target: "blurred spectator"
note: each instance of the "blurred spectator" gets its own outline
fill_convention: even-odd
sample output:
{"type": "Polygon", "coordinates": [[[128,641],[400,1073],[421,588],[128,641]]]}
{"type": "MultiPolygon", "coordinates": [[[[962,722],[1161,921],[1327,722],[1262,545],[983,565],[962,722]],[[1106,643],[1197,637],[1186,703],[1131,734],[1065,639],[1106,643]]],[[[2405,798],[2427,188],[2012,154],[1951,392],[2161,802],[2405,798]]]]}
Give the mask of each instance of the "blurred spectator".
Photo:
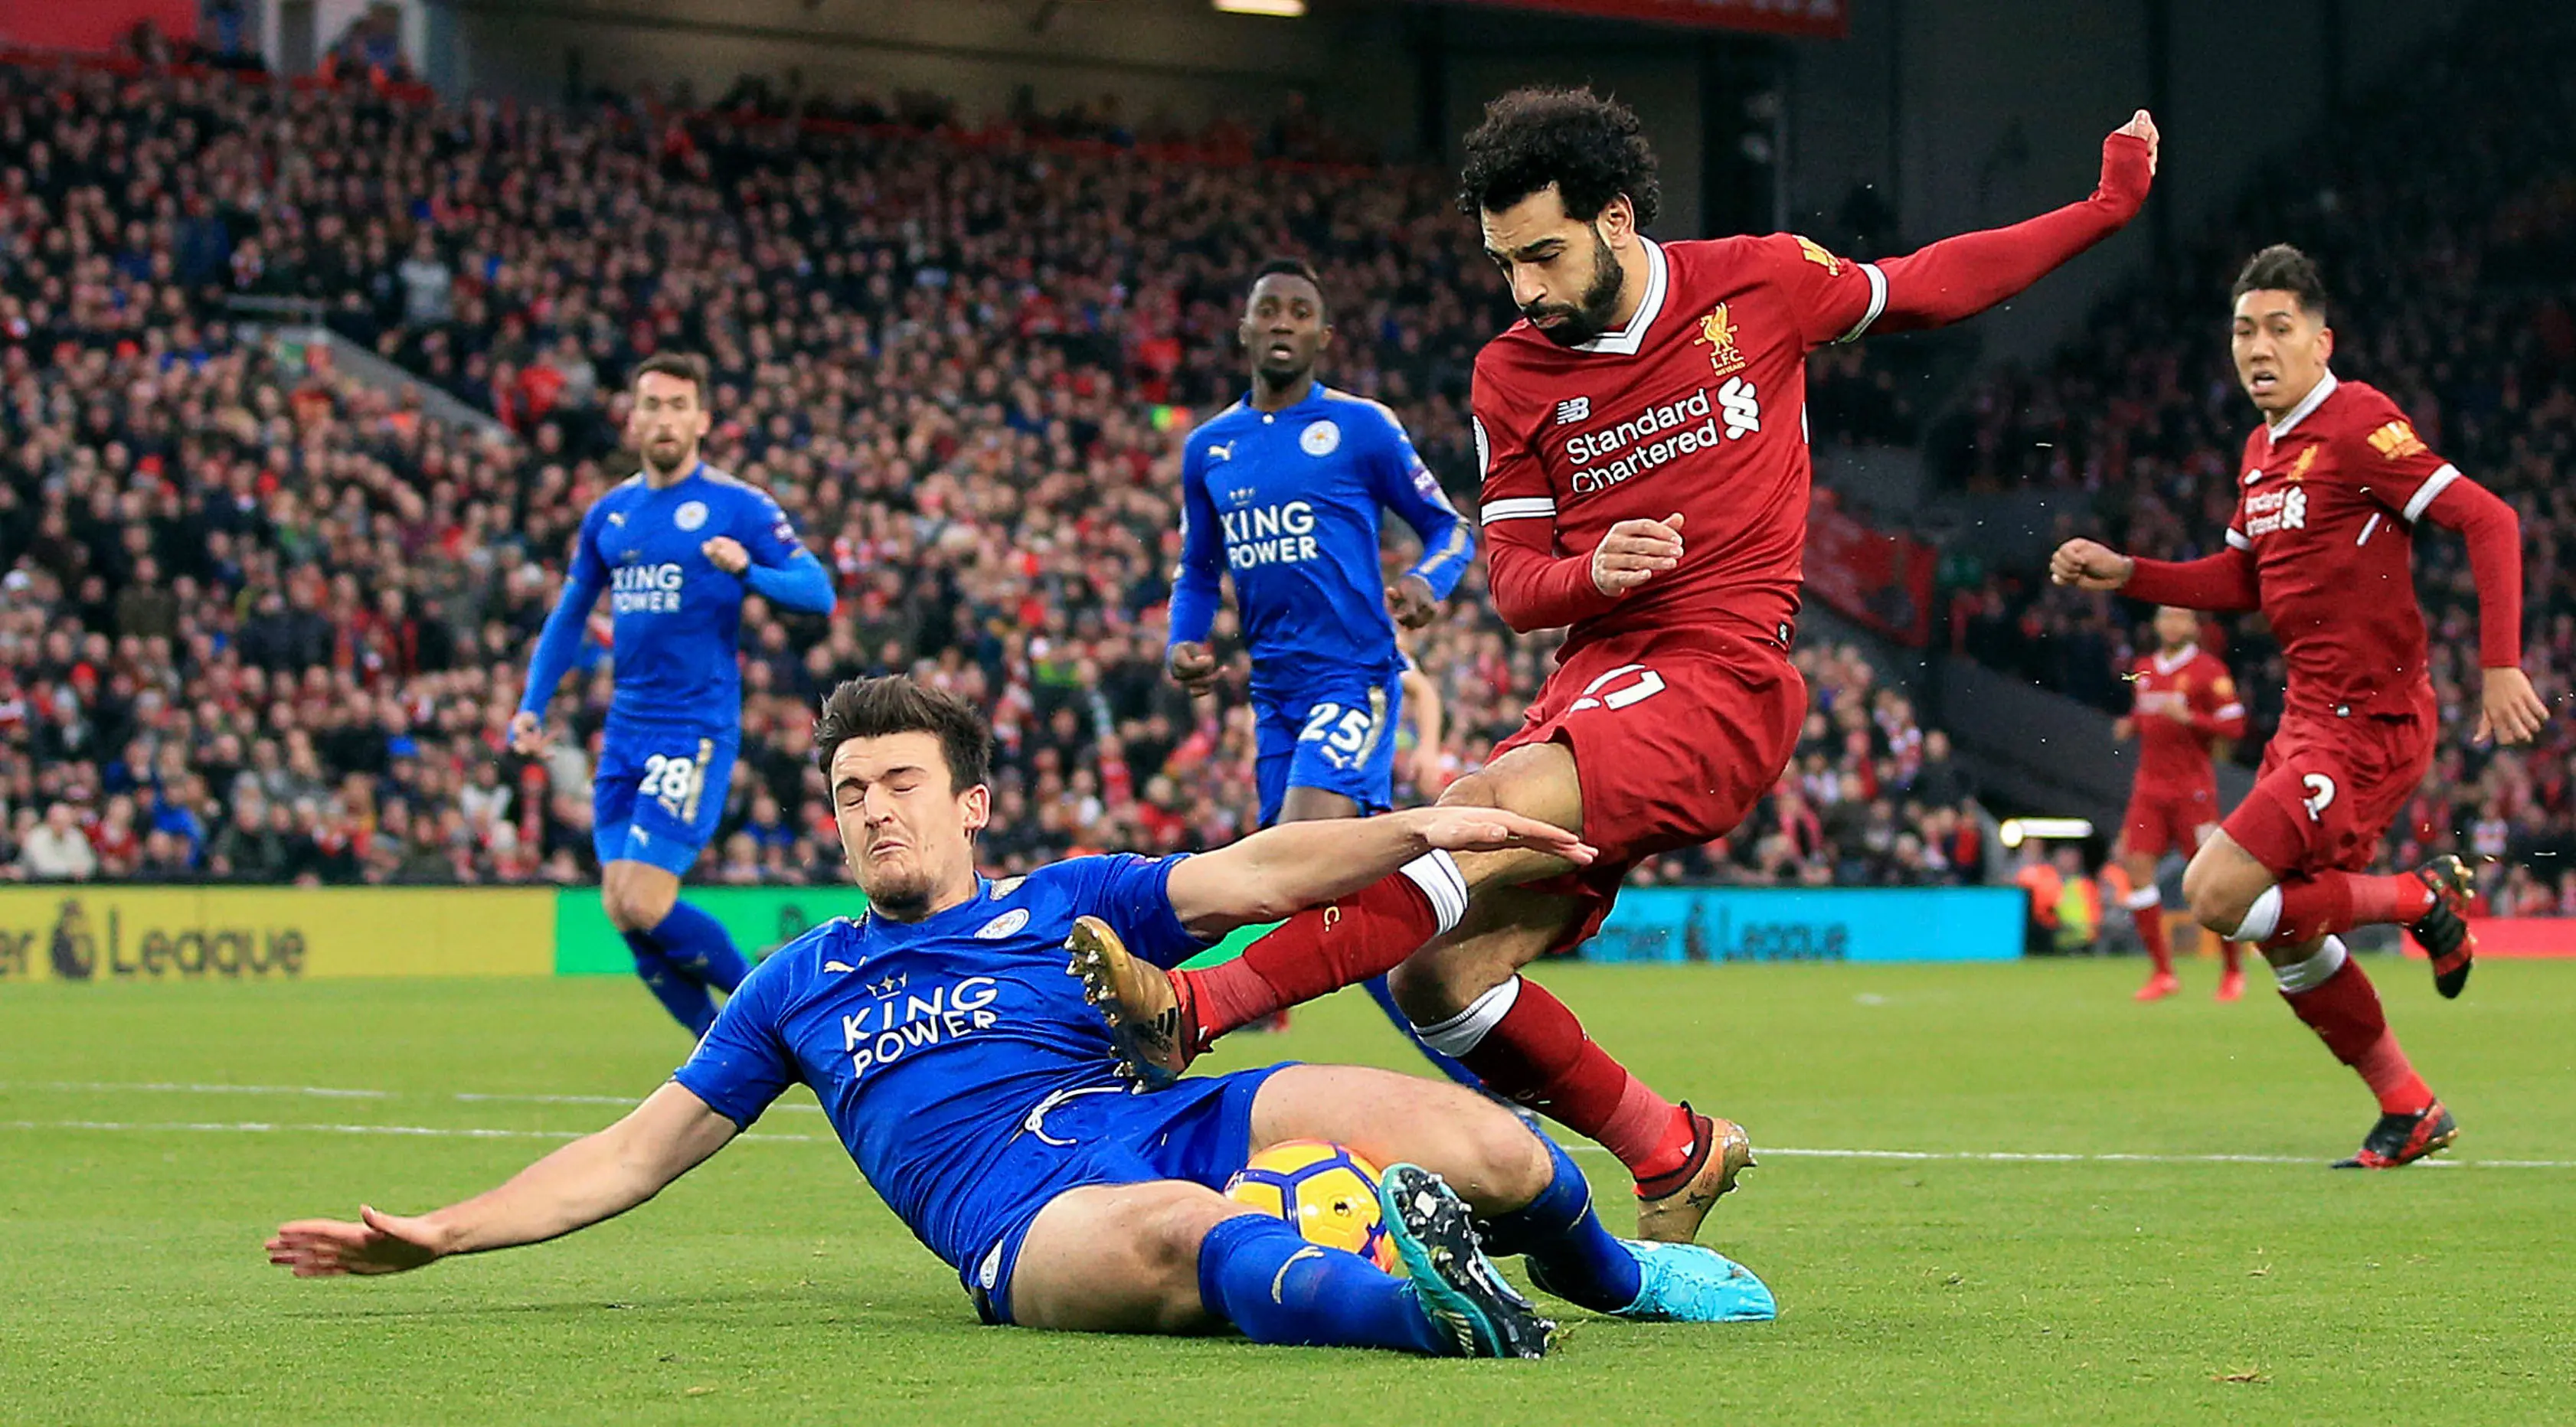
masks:
{"type": "Polygon", "coordinates": [[[18,865],[28,879],[44,881],[87,881],[99,871],[99,860],[70,803],[57,801],[47,807],[42,823],[23,835],[18,865]]]}

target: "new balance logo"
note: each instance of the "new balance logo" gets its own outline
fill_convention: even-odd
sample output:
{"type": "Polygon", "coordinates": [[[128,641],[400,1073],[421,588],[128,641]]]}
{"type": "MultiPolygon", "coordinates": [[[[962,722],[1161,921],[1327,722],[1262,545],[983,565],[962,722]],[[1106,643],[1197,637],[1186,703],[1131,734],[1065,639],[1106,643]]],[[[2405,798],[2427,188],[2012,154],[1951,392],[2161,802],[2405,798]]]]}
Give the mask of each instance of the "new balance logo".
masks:
{"type": "Polygon", "coordinates": [[[1555,409],[1555,425],[1574,424],[1588,419],[1591,412],[1589,397],[1579,396],[1559,402],[1555,409]]]}

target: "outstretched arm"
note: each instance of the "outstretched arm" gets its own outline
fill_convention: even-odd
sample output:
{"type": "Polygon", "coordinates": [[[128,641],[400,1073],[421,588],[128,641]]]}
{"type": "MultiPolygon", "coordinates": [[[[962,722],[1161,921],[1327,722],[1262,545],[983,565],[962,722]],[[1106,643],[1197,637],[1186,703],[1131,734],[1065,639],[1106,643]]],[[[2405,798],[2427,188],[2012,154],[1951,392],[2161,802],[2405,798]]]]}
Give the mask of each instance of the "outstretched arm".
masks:
{"type": "Polygon", "coordinates": [[[2253,559],[2248,551],[2234,544],[2232,530],[2230,547],[2214,555],[2183,563],[2123,556],[2092,540],[2079,539],[2066,542],[2052,555],[2051,576],[2054,583],[2095,591],[2118,592],[2142,601],[2212,612],[2250,611],[2259,608],[2259,588],[2253,559]]]}
{"type": "Polygon", "coordinates": [[[1938,327],[1977,314],[2025,290],[2045,274],[2108,237],[2135,216],[2148,193],[2156,166],[2158,134],[2152,118],[2142,109],[2127,124],[2104,139],[2100,182],[2091,197],[2014,225],[1956,236],[1876,265],[1885,282],[1884,313],[1862,325],[1878,332],[1938,327]]]}
{"type": "Polygon", "coordinates": [[[722,1147],[736,1132],[736,1124],[675,1082],[665,1085],[616,1124],[561,1147],[491,1191],[422,1216],[393,1216],[362,1206],[360,1221],[304,1220],[284,1224],[267,1244],[269,1260],[301,1277],[385,1274],[422,1267],[442,1257],[541,1242],[602,1221],[642,1203],[722,1147]]]}
{"type": "MultiPolygon", "coordinates": [[[[1432,852],[1534,850],[1580,866],[1591,862],[1595,853],[1577,835],[1541,821],[1492,807],[1429,807],[1368,818],[1290,823],[1272,827],[1223,849],[1185,858],[1172,867],[1165,890],[1175,915],[1194,936],[1211,939],[1246,925],[1278,920],[1360,890],[1432,852]]],[[[1459,881],[1456,894],[1463,906],[1466,885],[1459,881]]]]}

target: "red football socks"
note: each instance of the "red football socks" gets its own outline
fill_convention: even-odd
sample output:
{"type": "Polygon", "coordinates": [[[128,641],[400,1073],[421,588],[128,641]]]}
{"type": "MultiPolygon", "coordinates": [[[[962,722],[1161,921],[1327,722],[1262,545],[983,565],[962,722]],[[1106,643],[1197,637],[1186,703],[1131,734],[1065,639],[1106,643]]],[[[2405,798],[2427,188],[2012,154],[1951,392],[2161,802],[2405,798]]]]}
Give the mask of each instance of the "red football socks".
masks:
{"type": "Polygon", "coordinates": [[[2132,904],[2130,908],[2140,940],[2151,959],[2155,972],[2160,975],[2172,975],[2173,966],[2161,902],[2150,902],[2143,905],[2132,904]]]}
{"type": "Polygon", "coordinates": [[[2318,1034],[2337,1059],[2356,1070],[2376,1097],[2384,1114],[2418,1114],[2433,1102],[2434,1095],[2413,1068],[2388,1025],[2375,989],[2357,962],[2347,959],[2328,979],[2310,990],[2283,994],[2294,1013],[2318,1034]]]}
{"type": "Polygon", "coordinates": [[[2420,879],[2409,873],[2370,875],[2328,871],[2305,877],[2294,877],[2280,882],[2281,911],[2268,946],[2294,945],[2366,924],[2412,924],[2431,910],[2435,895],[2420,879]]]}
{"type": "Polygon", "coordinates": [[[1540,1112],[1610,1149],[1639,1181],[1678,1170],[1687,1162],[1693,1143],[1691,1116],[1643,1084],[1588,1037],[1572,1013],[1546,989],[1523,978],[1510,1009],[1475,1045],[1457,1056],[1495,1093],[1540,1112]]]}
{"type": "Polygon", "coordinates": [[[1442,930],[1431,898],[1415,879],[1400,871],[1326,906],[1299,913],[1250,945],[1240,957],[1213,967],[1173,973],[1177,991],[1190,1006],[1203,1040],[1209,1040],[1280,1010],[1386,973],[1442,930]]]}

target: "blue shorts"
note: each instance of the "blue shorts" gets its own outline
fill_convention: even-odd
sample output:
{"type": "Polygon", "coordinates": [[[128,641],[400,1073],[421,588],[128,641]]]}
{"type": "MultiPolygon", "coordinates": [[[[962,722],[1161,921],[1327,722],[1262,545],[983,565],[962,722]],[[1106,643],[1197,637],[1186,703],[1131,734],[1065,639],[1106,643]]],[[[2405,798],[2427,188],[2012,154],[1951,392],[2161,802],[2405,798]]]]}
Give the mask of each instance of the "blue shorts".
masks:
{"type": "Polygon", "coordinates": [[[1391,808],[1396,729],[1401,710],[1401,684],[1394,670],[1374,678],[1356,674],[1311,682],[1291,696],[1252,694],[1256,717],[1256,769],[1262,824],[1274,823],[1289,787],[1309,787],[1351,798],[1365,814],[1391,808]]]}
{"type": "Polygon", "coordinates": [[[606,738],[594,780],[594,850],[602,865],[617,860],[644,862],[685,878],[718,828],[737,753],[738,735],[710,736],[689,729],[657,730],[621,729],[606,738]]]}
{"type": "Polygon", "coordinates": [[[1220,1075],[1186,1078],[1163,1090],[1146,1093],[1112,1092],[1071,1096],[1033,1116],[1021,1137],[1033,1137],[1051,1153],[1035,1181],[1020,1186],[1023,1201],[995,1242],[960,1268],[962,1281],[982,1320],[990,1324],[1011,1324],[1009,1291],[1018,1258],[1034,1218],[1060,1194],[1080,1187],[1182,1180],[1219,1190],[1250,1159],[1253,1103],[1265,1080],[1290,1063],[1220,1075]]]}

